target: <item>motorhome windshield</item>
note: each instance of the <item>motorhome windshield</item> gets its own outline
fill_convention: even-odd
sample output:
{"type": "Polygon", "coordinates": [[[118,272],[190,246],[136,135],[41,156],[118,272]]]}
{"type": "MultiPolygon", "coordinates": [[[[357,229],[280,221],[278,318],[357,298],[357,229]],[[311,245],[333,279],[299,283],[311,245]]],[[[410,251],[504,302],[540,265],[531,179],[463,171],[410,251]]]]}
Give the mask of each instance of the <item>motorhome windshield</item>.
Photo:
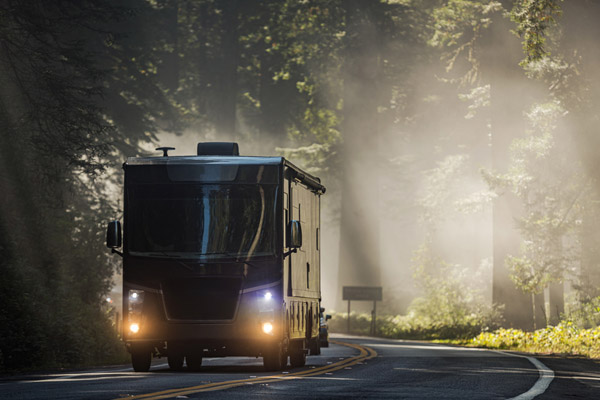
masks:
{"type": "Polygon", "coordinates": [[[213,259],[226,258],[245,259],[249,257],[275,254],[275,211],[277,185],[243,184],[205,184],[179,183],[175,184],[131,185],[127,191],[127,248],[130,255],[157,257],[209,258],[213,259]]]}

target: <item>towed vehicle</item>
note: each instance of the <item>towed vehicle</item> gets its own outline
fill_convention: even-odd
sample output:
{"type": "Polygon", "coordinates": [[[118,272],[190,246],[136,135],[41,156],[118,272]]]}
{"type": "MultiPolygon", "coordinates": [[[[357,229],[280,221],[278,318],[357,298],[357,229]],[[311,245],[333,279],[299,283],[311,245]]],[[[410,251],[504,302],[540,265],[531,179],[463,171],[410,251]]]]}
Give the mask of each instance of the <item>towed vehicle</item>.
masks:
{"type": "Polygon", "coordinates": [[[319,347],[329,347],[329,338],[328,325],[327,321],[332,318],[330,314],[324,314],[326,308],[320,307],[320,318],[319,341],[319,347]]]}
{"type": "Polygon", "coordinates": [[[305,172],[282,157],[240,157],[237,143],[199,143],[195,156],[168,156],[169,148],[159,148],[164,154],[159,157],[130,157],[124,164],[124,200],[123,221],[110,221],[107,231],[107,246],[123,258],[123,337],[135,371],[148,371],[153,357],[167,357],[171,369],[200,370],[203,357],[242,356],[262,357],[266,370],[275,371],[286,367],[289,359],[292,366],[304,366],[307,354],[319,354],[320,306],[321,293],[320,270],[320,196],[326,192],[319,179],[305,172]]]}

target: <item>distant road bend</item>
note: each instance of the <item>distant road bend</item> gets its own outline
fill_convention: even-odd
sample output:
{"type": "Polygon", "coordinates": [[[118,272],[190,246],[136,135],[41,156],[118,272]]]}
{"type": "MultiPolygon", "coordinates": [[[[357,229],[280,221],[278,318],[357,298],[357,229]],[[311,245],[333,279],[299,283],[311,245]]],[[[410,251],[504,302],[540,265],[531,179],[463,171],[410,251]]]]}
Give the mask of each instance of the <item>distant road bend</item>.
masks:
{"type": "Polygon", "coordinates": [[[205,358],[201,372],[170,372],[165,360],[155,360],[150,373],[134,373],[130,367],[120,366],[66,373],[5,377],[0,380],[0,398],[21,399],[119,399],[214,398],[219,399],[236,398],[299,399],[312,398],[437,399],[526,399],[563,398],[571,395],[581,398],[600,398],[600,365],[591,363],[592,368],[598,367],[594,372],[587,367],[569,374],[564,360],[545,359],[541,361],[534,357],[480,349],[464,348],[426,343],[338,335],[329,348],[322,349],[322,355],[308,357],[306,367],[286,370],[276,374],[264,372],[261,359],[243,357],[205,358]],[[550,362],[558,365],[560,370],[554,371],[546,365],[550,362]]]}

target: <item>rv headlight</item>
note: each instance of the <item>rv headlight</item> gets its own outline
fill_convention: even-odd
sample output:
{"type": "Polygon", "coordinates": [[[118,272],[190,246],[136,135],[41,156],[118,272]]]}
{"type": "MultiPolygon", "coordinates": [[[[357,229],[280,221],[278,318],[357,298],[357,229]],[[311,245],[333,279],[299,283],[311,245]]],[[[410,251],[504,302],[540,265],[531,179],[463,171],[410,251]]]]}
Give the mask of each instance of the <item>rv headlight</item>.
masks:
{"type": "Polygon", "coordinates": [[[138,333],[140,328],[138,323],[131,323],[129,328],[132,333],[138,333]]]}
{"type": "Polygon", "coordinates": [[[277,306],[273,292],[268,290],[266,291],[257,293],[257,304],[259,309],[261,313],[271,311],[277,306]]]}
{"type": "Polygon", "coordinates": [[[133,303],[139,303],[143,302],[144,298],[144,291],[142,290],[129,290],[129,298],[130,304],[133,303]]]}
{"type": "Polygon", "coordinates": [[[264,324],[263,322],[262,328],[263,332],[267,334],[271,334],[273,331],[273,324],[269,322],[265,322],[264,324]]]}
{"type": "Polygon", "coordinates": [[[129,300],[128,305],[129,303],[128,310],[130,315],[135,314],[141,314],[143,305],[144,297],[144,290],[129,290],[128,296],[129,300]]]}
{"type": "Polygon", "coordinates": [[[133,334],[137,334],[140,329],[140,325],[139,321],[142,321],[142,316],[144,296],[144,290],[129,290],[128,295],[128,319],[130,323],[129,326],[129,332],[133,334]]]}

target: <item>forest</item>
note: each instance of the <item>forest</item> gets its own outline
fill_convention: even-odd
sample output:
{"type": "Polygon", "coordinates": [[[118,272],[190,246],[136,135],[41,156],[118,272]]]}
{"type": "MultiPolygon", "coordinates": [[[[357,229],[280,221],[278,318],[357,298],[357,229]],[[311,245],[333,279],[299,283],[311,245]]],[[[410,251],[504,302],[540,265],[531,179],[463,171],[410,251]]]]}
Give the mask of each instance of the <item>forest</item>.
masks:
{"type": "MultiPolygon", "coordinates": [[[[159,156],[156,146],[176,146],[176,154],[193,154],[197,141],[236,141],[243,155],[282,155],[322,179],[328,193],[323,198],[322,305],[336,312],[330,327],[345,329],[341,287],[347,285],[383,286],[379,335],[429,339],[479,338],[476,344],[489,345],[483,335],[503,327],[531,332],[560,326],[588,334],[600,324],[600,157],[600,80],[595,72],[599,64],[600,4],[592,0],[83,0],[26,1],[2,0],[0,12],[0,371],[119,362],[124,357],[113,307],[106,299],[118,282],[121,259],[106,251],[106,222],[122,218],[122,163],[131,156],[159,156]]],[[[350,316],[358,330],[369,325],[360,308],[350,316]]],[[[598,349],[598,336],[585,346],[598,349]]]]}

